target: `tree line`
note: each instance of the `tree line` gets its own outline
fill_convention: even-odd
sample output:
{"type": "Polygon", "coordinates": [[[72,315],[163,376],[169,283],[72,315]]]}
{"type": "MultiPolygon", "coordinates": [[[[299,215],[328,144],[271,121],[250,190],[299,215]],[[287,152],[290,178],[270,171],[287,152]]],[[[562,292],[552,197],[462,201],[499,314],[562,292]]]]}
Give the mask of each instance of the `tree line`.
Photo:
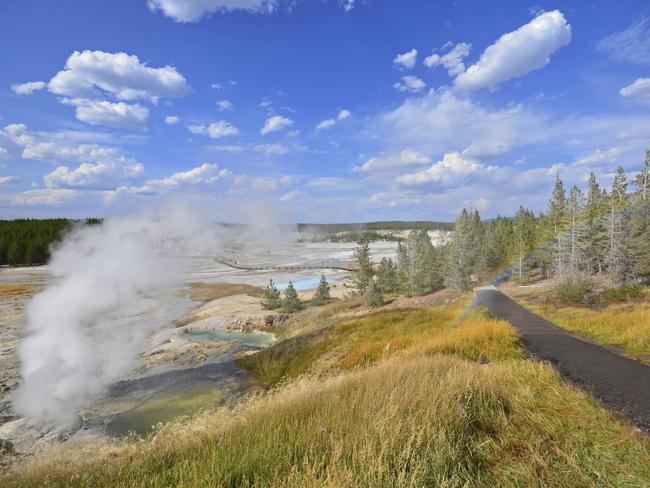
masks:
{"type": "Polygon", "coordinates": [[[0,265],[20,266],[45,264],[49,259],[51,246],[60,240],[67,231],[74,225],[79,224],[83,225],[100,223],[99,219],[89,219],[81,221],[66,219],[18,219],[16,220],[0,220],[0,265]]]}
{"type": "Polygon", "coordinates": [[[568,190],[558,175],[546,210],[537,214],[523,206],[510,218],[499,216],[484,223],[477,210],[464,209],[456,220],[447,242],[435,248],[425,230],[414,230],[398,245],[396,261],[384,258],[374,267],[370,256],[369,239],[365,236],[358,241],[354,259],[357,269],[353,275],[351,285],[355,293],[365,296],[368,304],[381,303],[386,292],[410,295],[423,294],[445,287],[468,291],[480,279],[503,270],[520,284],[528,283],[535,274],[543,278],[555,278],[558,287],[571,291],[576,288],[589,292],[594,277],[601,276],[614,288],[650,283],[650,149],[640,170],[630,178],[619,166],[610,188],[603,188],[592,171],[585,189],[574,185],[568,190]]]}

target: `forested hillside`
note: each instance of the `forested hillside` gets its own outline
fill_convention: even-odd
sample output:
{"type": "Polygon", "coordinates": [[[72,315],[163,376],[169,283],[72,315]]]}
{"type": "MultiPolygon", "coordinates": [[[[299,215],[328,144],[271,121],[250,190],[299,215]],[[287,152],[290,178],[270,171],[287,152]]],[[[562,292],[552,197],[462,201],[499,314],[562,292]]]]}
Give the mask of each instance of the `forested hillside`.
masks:
{"type": "Polygon", "coordinates": [[[58,241],[73,223],[89,224],[98,223],[98,219],[90,219],[83,221],[74,221],[67,219],[19,219],[15,220],[0,220],[0,265],[13,265],[11,266],[45,264],[49,258],[49,249],[52,244],[58,241]]]}

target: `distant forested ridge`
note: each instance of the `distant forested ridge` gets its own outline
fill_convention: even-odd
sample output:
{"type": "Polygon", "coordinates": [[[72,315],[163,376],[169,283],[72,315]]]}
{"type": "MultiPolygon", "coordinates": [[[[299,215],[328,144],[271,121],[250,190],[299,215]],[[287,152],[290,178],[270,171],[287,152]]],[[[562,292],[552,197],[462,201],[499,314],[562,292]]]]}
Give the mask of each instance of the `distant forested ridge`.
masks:
{"type": "Polygon", "coordinates": [[[86,225],[100,223],[99,219],[73,220],[60,218],[58,219],[32,219],[0,220],[0,265],[22,266],[46,264],[50,256],[50,246],[61,239],[64,234],[75,224],[86,225]]]}

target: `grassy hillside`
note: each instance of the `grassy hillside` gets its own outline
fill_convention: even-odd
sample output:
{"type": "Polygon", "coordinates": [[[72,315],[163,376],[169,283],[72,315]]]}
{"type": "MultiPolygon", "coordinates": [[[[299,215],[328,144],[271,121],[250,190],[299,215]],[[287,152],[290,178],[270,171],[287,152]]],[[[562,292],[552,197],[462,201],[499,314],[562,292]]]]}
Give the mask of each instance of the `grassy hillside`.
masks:
{"type": "Polygon", "coordinates": [[[191,421],[167,425],[146,441],[124,440],[92,446],[68,446],[25,463],[2,482],[3,486],[140,487],[340,486],[557,487],[646,486],[650,475],[650,446],[646,438],[599,407],[589,396],[565,385],[549,367],[525,359],[511,326],[476,312],[461,318],[459,306],[379,311],[367,315],[356,303],[338,303],[287,327],[286,340],[243,361],[276,388],[264,395],[244,401],[234,412],[223,409],[203,413],[191,421]]]}

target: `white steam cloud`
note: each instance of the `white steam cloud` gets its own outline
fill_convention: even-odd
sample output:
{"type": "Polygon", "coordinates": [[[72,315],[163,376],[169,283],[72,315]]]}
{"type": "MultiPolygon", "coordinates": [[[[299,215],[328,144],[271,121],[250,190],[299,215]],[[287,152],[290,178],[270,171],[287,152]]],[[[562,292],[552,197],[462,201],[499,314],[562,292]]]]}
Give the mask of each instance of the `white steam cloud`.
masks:
{"type": "Polygon", "coordinates": [[[36,296],[28,306],[26,336],[18,347],[18,354],[22,364],[22,383],[14,397],[14,408],[17,413],[52,424],[69,424],[75,421],[79,409],[89,406],[95,397],[105,392],[108,386],[133,368],[148,334],[170,322],[184,303],[177,292],[182,284],[183,256],[190,254],[218,253],[223,242],[216,226],[198,216],[195,209],[190,211],[173,206],[154,212],[142,212],[134,216],[106,220],[103,224],[79,228],[72,232],[53,253],[49,268],[54,278],[53,283],[36,296]]]}

